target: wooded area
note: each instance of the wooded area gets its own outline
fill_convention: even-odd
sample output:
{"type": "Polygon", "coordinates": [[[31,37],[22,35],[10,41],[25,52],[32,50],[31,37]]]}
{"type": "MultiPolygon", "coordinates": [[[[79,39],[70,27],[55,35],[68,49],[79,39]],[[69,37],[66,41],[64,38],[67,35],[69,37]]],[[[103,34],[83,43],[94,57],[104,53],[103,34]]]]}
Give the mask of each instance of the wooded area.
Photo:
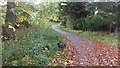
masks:
{"type": "Polygon", "coordinates": [[[62,24],[66,27],[67,26],[69,28],[77,30],[84,30],[99,31],[107,31],[114,32],[118,31],[118,3],[114,2],[109,2],[105,3],[99,2],[88,3],[82,2],[84,3],[78,2],[76,3],[74,2],[70,3],[61,3],[63,4],[67,4],[65,5],[60,5],[62,10],[61,11],[62,16],[61,17],[63,18],[60,18],[64,21],[60,23],[62,24]],[[67,24],[66,20],[67,21],[69,22],[67,24]],[[68,18],[66,17],[70,17],[68,18]],[[65,19],[67,18],[67,20],[65,19]]]}
{"type": "MultiPolygon", "coordinates": [[[[55,66],[77,65],[81,65],[85,64],[80,62],[77,64],[75,64],[77,58],[73,58],[74,55],[71,56],[73,57],[71,58],[76,59],[71,61],[69,54],[73,54],[75,53],[78,54],[76,50],[82,49],[79,47],[79,49],[75,49],[78,45],[80,46],[84,45],[89,45],[93,48],[100,49],[109,53],[109,52],[115,52],[115,54],[110,57],[115,56],[116,58],[116,62],[111,65],[116,66],[117,66],[117,59],[118,58],[116,55],[117,51],[120,46],[118,43],[119,39],[119,32],[120,28],[119,26],[120,12],[119,8],[120,8],[119,2],[68,2],[63,2],[65,1],[57,2],[42,2],[38,4],[34,2],[21,2],[13,0],[10,2],[7,0],[7,4],[1,5],[0,3],[0,11],[2,11],[0,22],[1,23],[0,27],[3,29],[0,29],[2,44],[2,65],[5,66],[42,66],[46,65],[55,66]],[[90,45],[96,45],[97,46],[93,47],[90,45]],[[84,42],[86,43],[79,43],[81,42],[85,41],[84,42]],[[100,44],[101,48],[98,48],[100,44]],[[105,47],[104,49],[101,47],[105,47]],[[113,48],[113,51],[112,50],[111,48],[113,48]],[[55,25],[58,24],[58,26],[55,25]]],[[[95,61],[95,64],[88,64],[88,66],[93,66],[95,65],[102,66],[102,61],[100,61],[101,59],[99,61],[95,61]],[[99,62],[101,63],[96,63],[99,62]]],[[[90,47],[88,47],[88,51],[83,51],[89,53],[90,49],[90,47]]],[[[80,54],[80,55],[87,56],[84,54],[80,54]]],[[[1,3],[5,3],[5,1],[3,2],[0,1],[1,3]]],[[[104,67],[107,64],[103,64],[104,67]]],[[[99,51],[95,51],[98,52],[100,55],[99,51]]],[[[80,56],[79,59],[82,59],[80,56]]],[[[108,66],[110,66],[109,63],[108,66]]]]}

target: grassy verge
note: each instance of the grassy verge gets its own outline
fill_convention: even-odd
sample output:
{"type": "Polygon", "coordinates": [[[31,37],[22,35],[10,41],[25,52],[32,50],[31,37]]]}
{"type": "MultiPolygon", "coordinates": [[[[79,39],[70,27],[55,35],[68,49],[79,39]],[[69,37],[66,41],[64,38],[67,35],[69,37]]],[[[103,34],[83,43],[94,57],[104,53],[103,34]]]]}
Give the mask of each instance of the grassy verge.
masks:
{"type": "Polygon", "coordinates": [[[2,52],[2,57],[3,65],[8,65],[19,66],[23,65],[22,66],[34,65],[36,66],[43,65],[47,65],[50,60],[50,57],[53,57],[56,53],[57,50],[58,52],[57,42],[62,39],[61,38],[60,35],[51,28],[51,25],[45,25],[43,24],[39,26],[35,26],[35,25],[28,28],[22,27],[24,28],[22,28],[17,31],[16,32],[16,40],[11,40],[3,43],[2,52]]]}
{"type": "Polygon", "coordinates": [[[117,36],[113,36],[108,34],[103,34],[100,32],[96,32],[84,31],[80,31],[72,30],[65,28],[61,28],[67,31],[69,31],[82,36],[95,40],[105,43],[109,44],[110,45],[116,46],[116,47],[120,47],[120,46],[118,46],[118,37],[117,36]]]}

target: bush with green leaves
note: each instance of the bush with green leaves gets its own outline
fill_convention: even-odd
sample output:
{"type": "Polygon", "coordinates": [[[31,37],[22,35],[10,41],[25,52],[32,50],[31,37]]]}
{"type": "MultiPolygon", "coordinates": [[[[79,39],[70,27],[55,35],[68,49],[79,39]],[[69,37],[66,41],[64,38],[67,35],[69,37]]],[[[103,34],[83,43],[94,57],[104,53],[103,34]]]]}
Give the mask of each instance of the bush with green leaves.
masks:
{"type": "Polygon", "coordinates": [[[60,21],[60,25],[64,27],[66,27],[66,24],[67,20],[65,16],[61,16],[63,17],[59,17],[61,18],[60,21]]]}
{"type": "Polygon", "coordinates": [[[79,29],[83,30],[85,27],[84,28],[85,22],[84,18],[79,18],[81,19],[76,20],[73,25],[73,29],[75,30],[79,30],[79,29]]]}
{"type": "Polygon", "coordinates": [[[88,16],[85,18],[81,18],[75,21],[73,27],[74,25],[74,29],[77,30],[90,30],[95,31],[100,30],[100,31],[104,30],[108,30],[109,28],[109,22],[107,22],[105,18],[100,15],[96,15],[92,16],[88,16]]]}

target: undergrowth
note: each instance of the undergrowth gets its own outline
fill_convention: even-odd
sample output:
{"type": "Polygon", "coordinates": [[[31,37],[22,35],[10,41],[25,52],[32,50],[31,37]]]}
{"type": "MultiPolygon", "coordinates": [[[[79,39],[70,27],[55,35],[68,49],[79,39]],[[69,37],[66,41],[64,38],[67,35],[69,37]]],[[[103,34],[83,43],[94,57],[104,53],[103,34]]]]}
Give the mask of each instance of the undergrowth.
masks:
{"type": "Polygon", "coordinates": [[[24,66],[33,65],[31,66],[47,65],[50,60],[50,57],[54,56],[56,52],[58,49],[57,44],[61,39],[61,38],[57,32],[56,32],[52,29],[50,24],[44,25],[46,24],[40,24],[39,26],[34,25],[30,27],[26,28],[25,27],[21,28],[20,29],[16,31],[16,40],[12,40],[5,42],[3,42],[2,52],[2,56],[3,66],[9,65],[16,66],[24,66]]]}

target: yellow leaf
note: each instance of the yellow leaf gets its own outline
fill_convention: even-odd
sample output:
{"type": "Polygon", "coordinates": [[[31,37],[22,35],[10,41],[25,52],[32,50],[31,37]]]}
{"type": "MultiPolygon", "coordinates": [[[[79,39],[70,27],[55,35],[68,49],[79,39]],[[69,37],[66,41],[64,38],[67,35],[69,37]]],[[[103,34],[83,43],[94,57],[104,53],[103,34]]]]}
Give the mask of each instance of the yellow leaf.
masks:
{"type": "Polygon", "coordinates": [[[8,28],[13,29],[14,33],[16,30],[13,26],[9,25],[8,24],[8,28]]]}
{"type": "Polygon", "coordinates": [[[13,29],[14,33],[16,30],[14,27],[13,29]]]}
{"type": "Polygon", "coordinates": [[[2,24],[5,24],[5,22],[2,22],[2,24]]]}
{"type": "Polygon", "coordinates": [[[8,28],[13,28],[13,26],[9,25],[8,24],[8,28]]]}
{"type": "Polygon", "coordinates": [[[19,27],[20,25],[21,24],[17,24],[15,25],[19,27]]]}

